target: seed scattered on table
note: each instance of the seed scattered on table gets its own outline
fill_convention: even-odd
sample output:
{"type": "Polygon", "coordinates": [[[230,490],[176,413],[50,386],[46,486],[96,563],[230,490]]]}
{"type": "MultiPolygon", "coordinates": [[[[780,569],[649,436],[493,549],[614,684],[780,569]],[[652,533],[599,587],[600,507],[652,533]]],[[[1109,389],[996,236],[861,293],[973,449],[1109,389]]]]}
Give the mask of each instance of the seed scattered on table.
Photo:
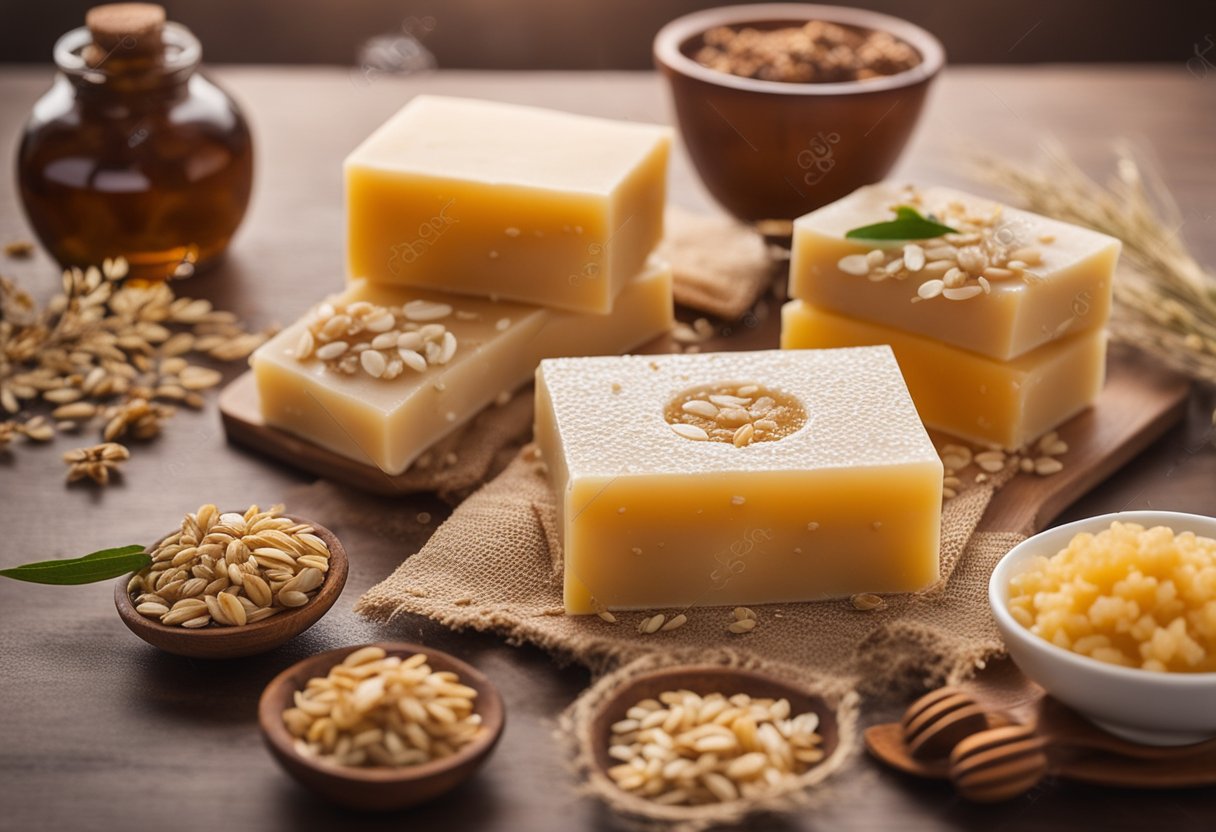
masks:
{"type": "Polygon", "coordinates": [[[90,447],[75,449],[64,454],[63,458],[69,467],[66,480],[70,483],[87,478],[100,485],[107,485],[113,473],[118,471],[120,464],[129,458],[131,452],[123,445],[111,442],[107,442],[90,447]]]}

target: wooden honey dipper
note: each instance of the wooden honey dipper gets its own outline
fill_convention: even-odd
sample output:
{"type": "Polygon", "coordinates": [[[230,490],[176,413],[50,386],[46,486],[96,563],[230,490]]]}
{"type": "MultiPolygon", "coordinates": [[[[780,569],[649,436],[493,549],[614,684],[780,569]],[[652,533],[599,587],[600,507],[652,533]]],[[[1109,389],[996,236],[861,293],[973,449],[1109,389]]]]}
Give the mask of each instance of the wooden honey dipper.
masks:
{"type": "Polygon", "coordinates": [[[901,730],[911,757],[922,760],[939,760],[947,757],[958,743],[967,737],[990,727],[987,714],[970,695],[955,687],[943,687],[916,700],[906,711],[901,722],[901,730]]]}
{"type": "Polygon", "coordinates": [[[920,698],[908,708],[899,727],[907,754],[928,772],[933,769],[949,777],[963,797],[976,802],[995,802],[1010,799],[1028,791],[1055,768],[1054,762],[1072,750],[1098,751],[1138,760],[1172,761],[1212,751],[1216,746],[1216,739],[1182,748],[1139,745],[1105,733],[1046,697],[1041,699],[1031,724],[1014,724],[999,714],[987,713],[972,696],[959,688],[945,687],[920,698]]]}

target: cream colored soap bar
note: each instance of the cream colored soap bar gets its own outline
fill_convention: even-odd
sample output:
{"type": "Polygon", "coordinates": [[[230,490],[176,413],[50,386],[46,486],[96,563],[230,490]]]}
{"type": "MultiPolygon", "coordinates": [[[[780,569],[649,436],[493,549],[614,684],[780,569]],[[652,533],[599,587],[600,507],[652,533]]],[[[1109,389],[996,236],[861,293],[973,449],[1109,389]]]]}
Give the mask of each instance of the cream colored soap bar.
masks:
{"type": "Polygon", "coordinates": [[[1109,315],[1113,272],[1121,245],[1115,238],[949,189],[934,188],[913,192],[886,183],[863,188],[795,221],[789,295],[834,312],[931,337],[973,352],[1004,360],[1019,356],[1058,338],[1103,327],[1109,315]],[[892,206],[910,205],[964,234],[907,243],[846,240],[848,230],[893,219],[892,206]],[[955,266],[967,277],[963,284],[949,289],[943,284],[959,280],[947,276],[955,266]]]}
{"type": "Polygon", "coordinates": [[[580,614],[602,610],[803,601],[846,596],[860,592],[903,592],[921,589],[937,579],[943,466],[915,411],[889,347],[840,350],[744,352],[545,360],[537,372],[536,436],[557,495],[564,552],[565,610],[580,614]]]}
{"type": "Polygon", "coordinates": [[[787,349],[817,349],[887,344],[892,348],[922,420],[929,426],[965,439],[1015,449],[1024,446],[1093,403],[1102,388],[1105,371],[1106,335],[1104,329],[1085,332],[1057,340],[1006,363],[953,347],[931,339],[838,315],[796,299],[783,307],[781,346],[787,349]]]}
{"type": "Polygon", "coordinates": [[[668,128],[484,101],[419,95],[362,143],[345,161],[349,272],[352,278],[503,298],[579,311],[608,313],[615,296],[641,268],[662,236],[667,164],[672,134],[668,128]]]}
{"type": "Polygon", "coordinates": [[[523,305],[358,282],[273,338],[251,356],[265,421],[349,458],[375,466],[392,475],[401,473],[427,448],[488,405],[529,380],[541,358],[564,355],[616,353],[634,348],[669,329],[672,323],[671,272],[665,265],[652,265],[623,289],[611,315],[579,314],[523,305]]]}

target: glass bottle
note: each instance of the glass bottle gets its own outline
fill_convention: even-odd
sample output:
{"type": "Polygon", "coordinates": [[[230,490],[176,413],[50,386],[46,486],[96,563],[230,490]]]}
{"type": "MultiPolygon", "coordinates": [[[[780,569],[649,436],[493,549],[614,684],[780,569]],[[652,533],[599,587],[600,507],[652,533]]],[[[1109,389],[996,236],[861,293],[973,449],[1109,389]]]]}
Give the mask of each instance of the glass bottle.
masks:
{"type": "Polygon", "coordinates": [[[51,87],[36,104],[24,129],[17,160],[19,189],[27,217],[41,243],[64,267],[100,264],[105,257],[127,258],[134,279],[155,280],[186,276],[216,260],[224,252],[245,213],[251,189],[253,154],[249,129],[238,107],[223,91],[199,72],[201,44],[185,26],[165,22],[163,8],[150,4],[125,3],[97,7],[89,11],[85,26],[64,34],[55,45],[54,58],[59,70],[51,87]]]}

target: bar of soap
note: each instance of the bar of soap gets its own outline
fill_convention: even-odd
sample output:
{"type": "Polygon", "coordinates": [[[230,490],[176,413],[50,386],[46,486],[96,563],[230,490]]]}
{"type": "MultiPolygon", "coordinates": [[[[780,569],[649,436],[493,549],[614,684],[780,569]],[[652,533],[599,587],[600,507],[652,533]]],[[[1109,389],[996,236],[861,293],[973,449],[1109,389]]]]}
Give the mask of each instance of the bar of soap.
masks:
{"type": "Polygon", "coordinates": [[[1113,272],[1122,243],[1109,236],[943,187],[912,191],[886,183],[866,187],[795,221],[789,295],[833,312],[935,338],[958,347],[1004,361],[1022,355],[1056,339],[1104,327],[1110,311],[1113,272]],[[908,205],[966,233],[911,242],[914,250],[905,254],[906,241],[864,241],[844,238],[849,230],[894,219],[892,206],[908,205]],[[954,263],[970,267],[965,285],[922,298],[943,287],[925,283],[943,279],[954,263]],[[926,264],[914,272],[908,269],[924,260],[926,264]],[[985,274],[987,293],[977,278],[985,274]],[[875,250],[872,264],[865,257],[875,250]]]}
{"type": "Polygon", "coordinates": [[[942,464],[917,414],[889,347],[818,351],[769,351],[545,360],[537,371],[536,435],[558,500],[564,559],[564,599],[567,612],[806,601],[847,596],[861,592],[903,592],[921,589],[938,579],[942,464]]]}
{"type": "Polygon", "coordinates": [[[418,95],[352,152],[345,162],[349,272],[352,278],[468,294],[493,296],[578,311],[608,313],[619,291],[641,268],[662,236],[667,164],[672,134],[669,128],[484,101],[418,95]]]}
{"type": "Polygon", "coordinates": [[[669,329],[672,323],[671,274],[666,264],[653,264],[624,288],[611,315],[581,314],[514,303],[357,282],[278,334],[251,356],[265,422],[342,455],[377,467],[391,475],[400,474],[429,447],[487,406],[530,380],[540,359],[553,356],[615,353],[635,348],[669,329]],[[348,334],[350,320],[359,320],[359,332],[348,334]]]}
{"type": "Polygon", "coordinates": [[[1003,362],[896,329],[835,314],[796,299],[783,306],[781,346],[786,349],[819,349],[887,344],[893,351],[924,424],[974,442],[1014,449],[1022,447],[1092,404],[1102,389],[1105,373],[1106,332],[1100,329],[1055,340],[1017,358],[1003,362]]]}

